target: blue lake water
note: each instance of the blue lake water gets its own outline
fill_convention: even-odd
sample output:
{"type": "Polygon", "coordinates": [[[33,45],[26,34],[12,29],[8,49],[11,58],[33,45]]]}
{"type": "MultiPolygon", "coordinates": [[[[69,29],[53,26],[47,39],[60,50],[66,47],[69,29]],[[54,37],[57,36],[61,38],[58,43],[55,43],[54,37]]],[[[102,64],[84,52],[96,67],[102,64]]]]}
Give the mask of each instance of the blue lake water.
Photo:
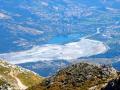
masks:
{"type": "Polygon", "coordinates": [[[82,36],[81,34],[71,34],[69,35],[62,35],[53,37],[52,39],[48,41],[48,44],[63,44],[75,41],[79,40],[82,36]]]}

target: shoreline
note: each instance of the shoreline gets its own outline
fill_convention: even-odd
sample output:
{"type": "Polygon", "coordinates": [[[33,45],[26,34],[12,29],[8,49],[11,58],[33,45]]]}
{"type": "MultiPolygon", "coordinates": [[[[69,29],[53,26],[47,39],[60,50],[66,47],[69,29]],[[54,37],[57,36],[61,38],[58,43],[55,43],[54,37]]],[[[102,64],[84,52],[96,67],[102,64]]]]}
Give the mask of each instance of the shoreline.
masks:
{"type": "Polygon", "coordinates": [[[0,54],[0,58],[3,57],[4,57],[3,59],[13,64],[18,64],[32,62],[45,61],[49,61],[57,59],[64,59],[68,61],[82,57],[87,57],[89,56],[101,54],[106,52],[110,49],[109,48],[107,45],[100,41],[88,39],[80,39],[79,41],[75,42],[68,43],[64,45],[54,44],[48,44],[46,45],[33,47],[32,49],[24,51],[19,52],[15,52],[0,54]],[[82,44],[86,44],[87,45],[82,45],[82,44]],[[90,50],[89,52],[87,51],[90,50]]]}

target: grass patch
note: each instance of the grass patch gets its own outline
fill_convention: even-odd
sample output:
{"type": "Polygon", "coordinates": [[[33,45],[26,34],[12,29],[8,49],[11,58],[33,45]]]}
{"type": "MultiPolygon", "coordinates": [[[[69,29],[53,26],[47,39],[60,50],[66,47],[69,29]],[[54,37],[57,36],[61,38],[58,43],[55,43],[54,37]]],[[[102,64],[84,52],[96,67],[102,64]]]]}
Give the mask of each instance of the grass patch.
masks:
{"type": "Polygon", "coordinates": [[[41,82],[42,81],[42,77],[41,79],[40,77],[35,75],[32,73],[28,73],[30,72],[26,73],[21,73],[16,76],[20,79],[23,84],[29,87],[37,84],[41,82]]]}

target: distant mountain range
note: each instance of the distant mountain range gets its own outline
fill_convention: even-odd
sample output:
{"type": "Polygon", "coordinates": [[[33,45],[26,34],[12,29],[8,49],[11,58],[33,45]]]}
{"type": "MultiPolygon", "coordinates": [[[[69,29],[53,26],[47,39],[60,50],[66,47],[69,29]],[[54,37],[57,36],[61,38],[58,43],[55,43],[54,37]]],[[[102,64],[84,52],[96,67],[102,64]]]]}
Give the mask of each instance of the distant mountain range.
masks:
{"type": "Polygon", "coordinates": [[[117,55],[118,55],[119,51],[118,52],[119,40],[120,33],[119,31],[120,21],[119,23],[120,17],[120,1],[118,0],[90,0],[92,1],[87,0],[83,1],[84,0],[74,0],[76,1],[68,0],[69,1],[63,0],[54,0],[50,1],[46,0],[23,0],[22,2],[19,0],[14,0],[10,1],[4,0],[0,0],[0,38],[2,38],[0,41],[0,53],[6,53],[19,51],[28,50],[32,48],[33,47],[40,46],[46,44],[62,44],[75,41],[77,40],[78,41],[81,37],[88,36],[90,36],[86,38],[98,40],[104,42],[105,42],[106,45],[110,46],[111,50],[105,56],[109,57],[113,57],[117,55]],[[97,28],[99,33],[100,34],[95,35],[97,28]],[[117,45],[115,46],[113,48],[113,45],[117,45]]]}
{"type": "MultiPolygon", "coordinates": [[[[91,57],[97,59],[102,58],[102,63],[107,59],[112,64],[115,62],[119,61],[120,55],[120,1],[118,0],[62,0],[14,0],[10,1],[6,0],[0,0],[0,54],[0,58],[1,58],[11,63],[17,64],[25,67],[25,68],[33,70],[39,74],[43,76],[43,72],[39,70],[36,66],[33,66],[35,62],[39,62],[43,64],[37,67],[44,69],[48,67],[52,68],[53,65],[49,66],[44,66],[51,62],[54,63],[55,69],[49,70],[52,72],[56,72],[60,65],[53,61],[60,60],[64,60],[65,62],[71,63],[71,61],[75,62],[79,59],[83,58],[87,58],[91,57]],[[117,58],[116,60],[113,58],[117,58]],[[35,67],[35,69],[32,68],[35,67]]],[[[45,76],[50,75],[49,73],[46,73],[45,76]]]]}
{"type": "MultiPolygon", "coordinates": [[[[120,0],[21,0],[0,0],[0,59],[5,61],[0,61],[0,89],[10,88],[14,88],[21,89],[21,85],[24,90],[27,87],[31,87],[31,89],[36,88],[39,90],[39,87],[44,89],[49,88],[50,90],[57,87],[58,89],[66,87],[74,89],[72,85],[76,81],[76,87],[78,83],[78,88],[75,89],[81,88],[82,85],[77,82],[81,82],[81,77],[84,79],[83,84],[87,77],[83,75],[78,75],[77,71],[84,72],[81,74],[89,73],[89,68],[84,67],[84,65],[95,70],[90,73],[97,73],[98,69],[101,71],[96,75],[92,75],[99,78],[99,75],[103,77],[100,77],[100,82],[95,82],[95,78],[92,78],[94,82],[89,84],[87,88],[91,89],[98,88],[97,84],[100,83],[106,83],[106,80],[109,78],[114,79],[108,76],[112,74],[111,73],[105,78],[105,82],[104,81],[103,75],[104,71],[103,68],[97,66],[86,64],[84,63],[91,63],[103,65],[110,65],[116,69],[116,70],[120,70],[120,0]],[[47,77],[44,80],[40,77],[32,72],[27,70],[31,70],[43,77],[47,77]],[[68,74],[73,73],[67,77],[65,72],[71,70],[68,74]],[[80,68],[86,68],[85,72],[80,68]],[[65,76],[65,78],[59,79],[59,77],[65,76]],[[63,85],[59,87],[58,82],[63,85]],[[42,84],[39,82],[43,80],[42,84]],[[73,78],[74,74],[77,75],[73,78]],[[38,83],[39,85],[33,85],[38,83]],[[94,84],[94,88],[91,84],[94,84]],[[72,78],[72,80],[68,79],[72,78]],[[70,69],[73,68],[73,70],[70,69]]],[[[112,82],[119,82],[119,78],[111,81],[112,82]]],[[[109,82],[106,88],[112,84],[109,82]]],[[[105,71],[105,77],[107,72],[108,74],[109,71],[105,71]]],[[[120,83],[116,83],[116,85],[120,83]]]]}

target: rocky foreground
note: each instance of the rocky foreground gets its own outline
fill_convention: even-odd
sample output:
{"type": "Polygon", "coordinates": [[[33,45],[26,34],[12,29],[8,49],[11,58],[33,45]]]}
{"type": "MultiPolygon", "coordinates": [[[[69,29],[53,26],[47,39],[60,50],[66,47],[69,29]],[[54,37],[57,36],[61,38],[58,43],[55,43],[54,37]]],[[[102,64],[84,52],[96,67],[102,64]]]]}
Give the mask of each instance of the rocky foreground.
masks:
{"type": "Polygon", "coordinates": [[[119,75],[117,71],[113,68],[109,66],[101,65],[94,65],[86,63],[79,63],[68,67],[61,70],[53,76],[48,78],[44,80],[43,81],[43,82],[28,89],[27,90],[120,90],[120,89],[118,89],[119,87],[120,83],[119,82],[120,80],[118,79],[117,80],[114,78],[117,78],[119,77],[119,75]],[[117,89],[115,89],[113,88],[116,86],[118,87],[117,89]],[[117,84],[115,84],[111,82],[115,82],[117,84]],[[116,80],[112,80],[114,79],[115,79],[116,80]]]}
{"type": "Polygon", "coordinates": [[[15,65],[10,64],[6,62],[0,60],[0,90],[23,90],[27,89],[27,88],[37,84],[41,82],[42,78],[36,74],[28,70],[22,68],[15,65]]]}
{"type": "Polygon", "coordinates": [[[110,66],[102,65],[95,65],[87,63],[80,63],[74,64],[63,69],[59,71],[54,75],[48,78],[44,79],[38,75],[31,71],[27,70],[15,65],[10,64],[6,63],[8,62],[0,61],[0,90],[120,90],[120,73],[110,66]]]}

